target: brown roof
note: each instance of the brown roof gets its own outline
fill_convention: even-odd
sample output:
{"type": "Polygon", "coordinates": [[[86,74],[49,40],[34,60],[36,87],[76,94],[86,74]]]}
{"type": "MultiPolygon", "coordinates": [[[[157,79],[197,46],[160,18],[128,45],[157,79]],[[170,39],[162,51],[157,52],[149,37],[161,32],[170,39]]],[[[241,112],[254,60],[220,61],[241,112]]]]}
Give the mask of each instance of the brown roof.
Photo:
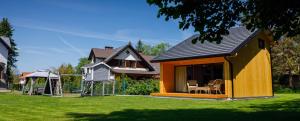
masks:
{"type": "Polygon", "coordinates": [[[92,52],[94,53],[95,57],[102,58],[106,58],[111,55],[114,51],[116,49],[108,49],[96,48],[92,48],[92,52]]]}
{"type": "Polygon", "coordinates": [[[123,70],[117,69],[113,69],[111,70],[115,73],[119,73],[132,74],[136,74],[151,75],[157,75],[160,74],[156,72],[158,71],[147,71],[133,70],[123,70]]]}
{"type": "Polygon", "coordinates": [[[24,79],[26,75],[28,75],[32,73],[33,72],[22,72],[19,78],[22,79],[24,79]]]}
{"type": "Polygon", "coordinates": [[[151,64],[152,68],[153,66],[156,72],[157,71],[158,74],[160,69],[160,64],[159,63],[155,63],[149,62],[156,56],[143,55],[145,54],[140,53],[140,54],[147,62],[151,64]]]}

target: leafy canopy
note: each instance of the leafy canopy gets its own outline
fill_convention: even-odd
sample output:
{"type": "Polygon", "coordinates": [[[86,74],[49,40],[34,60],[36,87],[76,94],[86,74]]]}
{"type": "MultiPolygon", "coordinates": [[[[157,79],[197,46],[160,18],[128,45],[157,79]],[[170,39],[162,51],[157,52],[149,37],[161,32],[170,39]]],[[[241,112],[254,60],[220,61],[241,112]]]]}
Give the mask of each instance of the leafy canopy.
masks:
{"type": "Polygon", "coordinates": [[[272,67],[274,76],[279,77],[284,75],[288,75],[289,79],[289,85],[291,88],[295,88],[294,87],[292,76],[294,75],[298,75],[300,72],[300,35],[290,38],[285,38],[284,40],[276,42],[276,43],[272,45],[271,58],[272,56],[272,67]]]}
{"type": "Polygon", "coordinates": [[[76,68],[76,73],[79,74],[81,73],[81,67],[85,65],[90,63],[90,62],[87,57],[83,57],[79,59],[79,63],[78,64],[75,68],[76,68]]]}
{"type": "Polygon", "coordinates": [[[152,45],[148,45],[144,43],[143,43],[140,39],[137,43],[136,47],[135,47],[137,51],[143,53],[145,55],[157,56],[158,55],[164,52],[171,47],[170,46],[168,43],[162,42],[158,44],[151,46],[152,45]]]}
{"type": "MultiPolygon", "coordinates": [[[[164,16],[166,21],[172,19],[179,20],[179,28],[183,30],[188,29],[191,25],[194,29],[194,31],[200,34],[198,40],[205,41],[215,41],[220,44],[223,35],[229,34],[228,29],[232,27],[237,26],[244,25],[248,30],[263,29],[270,30],[274,36],[276,40],[280,38],[283,35],[290,37],[294,36],[300,33],[300,0],[275,0],[277,1],[271,0],[146,0],[150,5],[154,5],[159,8],[158,17],[164,16]]],[[[197,40],[194,40],[193,43],[197,42],[197,40]]]]}

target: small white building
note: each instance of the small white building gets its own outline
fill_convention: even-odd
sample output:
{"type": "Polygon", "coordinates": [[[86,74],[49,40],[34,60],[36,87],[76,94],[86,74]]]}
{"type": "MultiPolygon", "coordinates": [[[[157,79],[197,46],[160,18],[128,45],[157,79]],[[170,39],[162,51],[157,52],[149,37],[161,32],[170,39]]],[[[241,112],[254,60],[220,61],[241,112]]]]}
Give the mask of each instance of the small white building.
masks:
{"type": "Polygon", "coordinates": [[[6,81],[6,77],[7,65],[8,53],[11,47],[10,40],[9,38],[2,36],[0,36],[0,88],[2,87],[6,87],[7,85],[6,81]]]}

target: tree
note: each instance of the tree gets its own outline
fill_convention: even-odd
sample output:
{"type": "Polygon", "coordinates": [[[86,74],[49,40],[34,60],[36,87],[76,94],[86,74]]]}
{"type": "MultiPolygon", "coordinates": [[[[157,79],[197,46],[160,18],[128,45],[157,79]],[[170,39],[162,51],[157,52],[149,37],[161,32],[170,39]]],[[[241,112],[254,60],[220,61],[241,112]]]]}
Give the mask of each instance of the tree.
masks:
{"type": "MultiPolygon", "coordinates": [[[[63,89],[66,91],[72,92],[73,88],[74,88],[73,84],[76,80],[76,77],[69,75],[65,75],[61,77],[61,80],[63,84],[63,89]]],[[[75,72],[73,66],[70,64],[62,64],[58,69],[59,73],[62,74],[74,74],[75,72]]]]}
{"type": "Polygon", "coordinates": [[[145,55],[157,56],[158,55],[166,51],[166,50],[171,46],[167,43],[162,42],[156,45],[151,46],[151,45],[144,44],[140,39],[137,43],[136,48],[136,50],[144,54],[145,55]]]}
{"type": "Polygon", "coordinates": [[[140,40],[139,39],[136,46],[136,50],[139,52],[143,52],[143,48],[144,50],[143,45],[144,45],[142,41],[140,40]]]}
{"type": "Polygon", "coordinates": [[[146,0],[150,5],[154,5],[159,8],[158,13],[158,17],[164,16],[166,21],[170,19],[174,19],[179,21],[179,29],[185,30],[192,26],[195,32],[197,32],[201,35],[196,39],[191,42],[195,43],[199,40],[202,42],[207,41],[215,41],[220,44],[223,35],[228,35],[229,33],[228,29],[235,26],[239,26],[241,24],[245,25],[247,29],[253,31],[256,29],[262,29],[269,30],[274,36],[275,40],[279,39],[283,35],[290,37],[294,36],[300,33],[300,0],[279,0],[275,1],[271,0],[146,0]]]}
{"type": "Polygon", "coordinates": [[[87,57],[82,57],[84,58],[80,58],[79,61],[79,62],[76,67],[76,72],[77,74],[81,74],[81,67],[85,65],[90,63],[90,62],[87,57]]]}
{"type": "Polygon", "coordinates": [[[12,82],[14,79],[13,71],[16,66],[17,59],[16,59],[18,55],[18,50],[16,46],[17,46],[15,42],[12,38],[13,34],[13,30],[14,31],[7,18],[3,18],[1,22],[0,23],[0,36],[5,36],[9,38],[10,40],[11,48],[8,53],[7,71],[6,73],[8,82],[12,82]]]}
{"type": "Polygon", "coordinates": [[[290,88],[295,89],[292,76],[299,73],[300,71],[299,69],[300,65],[300,36],[295,36],[297,37],[289,38],[284,39],[286,40],[280,41],[279,41],[272,46],[272,54],[271,52],[272,59],[272,63],[273,71],[274,75],[288,75],[289,85],[290,88]]]}
{"type": "Polygon", "coordinates": [[[151,48],[151,54],[152,56],[156,56],[166,51],[166,50],[171,46],[167,43],[162,42],[156,45],[151,48]]]}

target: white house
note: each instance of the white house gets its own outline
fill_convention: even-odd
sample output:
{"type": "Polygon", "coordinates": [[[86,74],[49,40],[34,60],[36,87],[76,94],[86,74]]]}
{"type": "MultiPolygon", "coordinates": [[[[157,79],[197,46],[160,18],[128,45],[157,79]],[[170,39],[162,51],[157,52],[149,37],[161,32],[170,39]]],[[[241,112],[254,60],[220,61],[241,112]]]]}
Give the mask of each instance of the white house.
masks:
{"type": "Polygon", "coordinates": [[[11,48],[10,39],[6,37],[2,36],[0,36],[0,88],[2,87],[6,87],[7,83],[6,85],[6,74],[5,76],[7,69],[7,61],[9,49],[11,48]]]}

